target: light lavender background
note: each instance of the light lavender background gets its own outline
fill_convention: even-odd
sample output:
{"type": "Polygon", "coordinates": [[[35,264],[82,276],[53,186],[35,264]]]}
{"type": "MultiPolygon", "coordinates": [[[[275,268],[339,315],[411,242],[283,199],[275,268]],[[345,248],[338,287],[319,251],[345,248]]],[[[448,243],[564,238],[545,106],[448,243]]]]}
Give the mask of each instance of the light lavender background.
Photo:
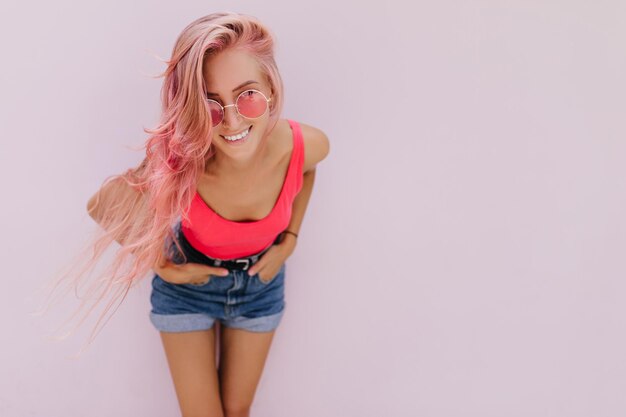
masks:
{"type": "Polygon", "coordinates": [[[396,2],[262,2],[222,1],[154,2],[142,1],[3,3],[0,24],[2,63],[0,70],[1,112],[2,250],[0,416],[176,416],[178,406],[157,331],[149,324],[149,281],[134,289],[81,360],[69,360],[87,333],[57,345],[44,341],[45,331],[65,316],[59,309],[46,320],[28,315],[39,301],[37,289],[72,257],[95,226],[85,212],[86,202],[106,176],[121,172],[142,159],[128,147],[139,147],[146,138],[141,127],[153,127],[158,119],[160,81],[148,77],[164,68],[151,54],[167,58],[177,34],[193,19],[213,11],[232,10],[256,15],[271,27],[278,39],[277,57],[286,87],[285,116],[323,129],[331,140],[331,155],[319,165],[315,187],[295,254],[288,260],[287,312],[274,341],[253,409],[254,417],[507,416],[626,416],[625,190],[626,6],[621,1],[476,1],[396,2]]]}

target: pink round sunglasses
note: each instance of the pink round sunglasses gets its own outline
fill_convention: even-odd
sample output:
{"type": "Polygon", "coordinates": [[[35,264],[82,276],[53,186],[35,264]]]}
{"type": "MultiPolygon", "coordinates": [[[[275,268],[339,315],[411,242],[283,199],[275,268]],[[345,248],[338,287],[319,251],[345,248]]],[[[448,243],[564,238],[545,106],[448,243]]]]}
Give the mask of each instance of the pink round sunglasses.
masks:
{"type": "Polygon", "coordinates": [[[226,107],[235,107],[239,115],[240,115],[248,119],[256,119],[264,115],[268,108],[268,104],[273,98],[267,98],[261,91],[250,89],[239,94],[234,104],[223,106],[215,100],[207,98],[207,103],[209,107],[213,127],[217,126],[223,121],[226,107]]]}

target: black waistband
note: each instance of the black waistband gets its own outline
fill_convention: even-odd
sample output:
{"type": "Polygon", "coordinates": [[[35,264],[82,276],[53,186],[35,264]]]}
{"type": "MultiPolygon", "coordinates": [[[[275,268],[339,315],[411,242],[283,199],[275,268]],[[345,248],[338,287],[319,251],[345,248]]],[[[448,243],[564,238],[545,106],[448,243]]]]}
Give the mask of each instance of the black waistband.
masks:
{"type": "MultiPolygon", "coordinates": [[[[231,270],[246,270],[256,262],[271,246],[256,254],[248,257],[224,260],[212,258],[199,251],[187,240],[180,228],[177,235],[181,246],[187,258],[187,262],[200,263],[211,266],[222,267],[231,270]]],[[[278,235],[272,244],[273,245],[279,243],[280,235],[278,235]]]]}

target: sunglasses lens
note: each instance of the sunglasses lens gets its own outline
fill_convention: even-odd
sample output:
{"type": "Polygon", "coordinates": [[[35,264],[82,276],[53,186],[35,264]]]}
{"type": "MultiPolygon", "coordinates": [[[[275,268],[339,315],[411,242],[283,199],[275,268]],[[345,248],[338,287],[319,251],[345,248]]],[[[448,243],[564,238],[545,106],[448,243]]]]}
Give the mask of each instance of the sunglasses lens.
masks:
{"type": "Polygon", "coordinates": [[[260,93],[253,90],[249,90],[242,93],[239,97],[237,101],[237,106],[242,116],[249,118],[257,118],[261,116],[266,112],[267,108],[267,101],[265,97],[260,93]]]}
{"type": "Polygon", "coordinates": [[[208,101],[212,123],[213,126],[217,126],[222,120],[223,116],[223,111],[221,107],[217,102],[213,101],[208,101]]]}

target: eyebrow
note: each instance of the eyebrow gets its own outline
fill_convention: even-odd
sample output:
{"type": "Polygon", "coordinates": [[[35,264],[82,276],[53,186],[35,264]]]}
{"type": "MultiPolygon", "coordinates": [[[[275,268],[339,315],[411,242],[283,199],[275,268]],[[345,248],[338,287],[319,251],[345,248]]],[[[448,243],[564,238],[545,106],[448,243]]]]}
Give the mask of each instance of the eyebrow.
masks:
{"type": "MultiPolygon", "coordinates": [[[[234,92],[250,84],[259,84],[259,83],[253,80],[248,80],[235,88],[231,91],[234,92]]],[[[219,94],[210,92],[207,92],[206,95],[215,96],[219,96],[219,94]]]]}

